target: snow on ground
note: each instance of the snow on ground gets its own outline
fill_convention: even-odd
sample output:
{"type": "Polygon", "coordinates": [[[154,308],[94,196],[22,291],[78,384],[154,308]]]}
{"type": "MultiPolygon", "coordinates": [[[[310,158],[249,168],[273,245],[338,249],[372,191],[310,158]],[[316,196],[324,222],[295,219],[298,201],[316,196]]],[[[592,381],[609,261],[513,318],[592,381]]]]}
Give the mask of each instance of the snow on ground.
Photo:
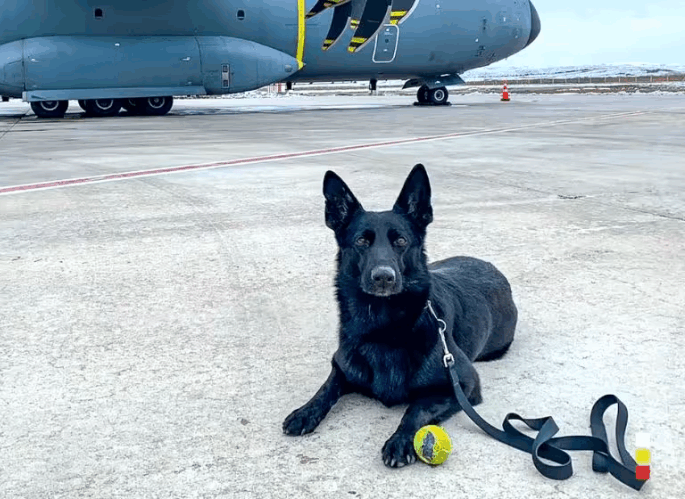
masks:
{"type": "MultiPolygon", "coordinates": [[[[578,66],[539,68],[519,67],[499,67],[495,65],[466,72],[462,76],[466,82],[489,80],[496,82],[500,82],[505,79],[517,79],[586,78],[629,76],[664,76],[685,73],[685,65],[661,65],[632,63],[634,64],[610,64],[591,66],[578,66]]],[[[349,91],[355,89],[362,91],[368,90],[369,80],[359,80],[357,81],[338,81],[311,83],[295,83],[294,88],[296,94],[302,92],[329,92],[335,89],[349,91]]],[[[257,97],[263,98],[265,94],[277,94],[275,85],[254,91],[237,94],[231,94],[219,97],[231,99],[237,98],[246,99],[257,97]]],[[[376,87],[381,91],[390,91],[397,92],[403,85],[406,80],[380,80],[376,87]]],[[[682,82],[670,82],[668,87],[681,87],[685,86],[682,82]]],[[[408,89],[406,93],[413,93],[417,89],[408,89]]],[[[282,84],[283,91],[286,84],[282,84]]]]}
{"type": "Polygon", "coordinates": [[[502,67],[495,65],[466,72],[463,76],[466,81],[512,78],[523,79],[528,78],[585,78],[632,76],[664,76],[685,73],[685,65],[681,64],[658,65],[652,64],[630,63],[632,64],[606,64],[590,66],[567,66],[542,68],[520,67],[502,67]]]}

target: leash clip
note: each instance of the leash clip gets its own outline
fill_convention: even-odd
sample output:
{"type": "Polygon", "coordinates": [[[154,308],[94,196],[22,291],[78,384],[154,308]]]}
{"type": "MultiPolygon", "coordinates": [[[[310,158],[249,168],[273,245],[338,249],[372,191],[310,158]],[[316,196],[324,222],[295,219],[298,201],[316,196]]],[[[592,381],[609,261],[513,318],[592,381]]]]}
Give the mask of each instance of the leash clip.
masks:
{"type": "Polygon", "coordinates": [[[448,348],[445,336],[445,332],[447,328],[445,321],[439,318],[435,312],[433,308],[430,300],[428,300],[426,306],[430,312],[437,321],[439,325],[438,331],[442,342],[444,350],[443,363],[446,368],[448,368],[455,362],[453,356],[450,352],[448,348]]]}

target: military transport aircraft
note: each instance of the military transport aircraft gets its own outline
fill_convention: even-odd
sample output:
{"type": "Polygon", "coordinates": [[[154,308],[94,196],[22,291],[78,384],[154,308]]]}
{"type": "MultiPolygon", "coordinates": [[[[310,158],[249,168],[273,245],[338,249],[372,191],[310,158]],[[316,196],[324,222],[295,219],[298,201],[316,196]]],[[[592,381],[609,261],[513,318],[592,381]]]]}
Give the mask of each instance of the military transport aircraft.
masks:
{"type": "Polygon", "coordinates": [[[446,86],[464,83],[458,74],[501,60],[527,47],[540,33],[540,19],[530,0],[0,0],[0,96],[24,98],[39,117],[63,117],[70,100],[76,100],[89,115],[106,116],[117,114],[122,107],[134,114],[163,115],[170,110],[174,96],[224,94],[248,91],[277,82],[335,81],[369,79],[373,90],[378,79],[406,79],[405,88],[418,87],[417,97],[420,103],[445,104],[448,98],[446,86]]]}

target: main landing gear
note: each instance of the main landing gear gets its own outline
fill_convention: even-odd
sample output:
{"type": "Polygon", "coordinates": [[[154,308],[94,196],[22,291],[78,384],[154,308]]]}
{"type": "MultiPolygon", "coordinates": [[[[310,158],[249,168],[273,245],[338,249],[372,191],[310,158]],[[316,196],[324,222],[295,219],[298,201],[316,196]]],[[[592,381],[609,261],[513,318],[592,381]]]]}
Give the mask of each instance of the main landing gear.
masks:
{"type": "Polygon", "coordinates": [[[170,110],[173,104],[173,97],[168,96],[166,97],[152,97],[139,99],[135,99],[135,103],[134,108],[138,114],[149,116],[161,116],[167,114],[170,110]]]}
{"type": "Polygon", "coordinates": [[[117,115],[122,107],[121,99],[94,99],[92,100],[79,101],[79,104],[88,116],[101,117],[108,117],[117,115]]]}
{"type": "Polygon", "coordinates": [[[79,103],[87,115],[101,117],[113,116],[119,113],[122,108],[131,115],[161,116],[168,113],[173,105],[173,97],[169,96],[157,97],[126,99],[111,99],[97,100],[79,101],[79,103]]]}
{"type": "MultiPolygon", "coordinates": [[[[123,107],[131,115],[161,116],[168,113],[172,107],[173,103],[173,97],[169,96],[155,97],[129,99],[104,99],[78,100],[78,104],[85,112],[87,116],[100,117],[108,117],[117,115],[123,107]]],[[[37,101],[30,104],[32,109],[37,116],[43,118],[63,118],[68,108],[68,101],[37,101]]]]}
{"type": "Polygon", "coordinates": [[[37,116],[45,118],[59,118],[63,117],[68,107],[68,101],[37,101],[30,104],[33,111],[37,116]]]}
{"type": "Polygon", "coordinates": [[[448,98],[449,95],[446,87],[440,87],[431,89],[426,85],[422,85],[417,92],[417,101],[414,105],[449,105],[448,98]]]}

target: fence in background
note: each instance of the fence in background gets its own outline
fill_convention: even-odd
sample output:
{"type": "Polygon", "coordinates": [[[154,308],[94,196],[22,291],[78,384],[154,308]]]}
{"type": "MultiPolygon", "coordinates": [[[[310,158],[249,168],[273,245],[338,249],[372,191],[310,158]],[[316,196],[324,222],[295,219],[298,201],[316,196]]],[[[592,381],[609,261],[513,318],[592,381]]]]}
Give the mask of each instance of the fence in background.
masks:
{"type": "Polygon", "coordinates": [[[489,85],[500,84],[504,80],[510,85],[521,85],[532,84],[541,85],[550,84],[554,85],[563,84],[587,84],[610,83],[660,83],[685,81],[685,74],[673,74],[675,75],[657,76],[627,76],[605,77],[585,77],[563,78],[531,78],[513,79],[496,79],[488,80],[466,81],[467,85],[489,85]]]}
{"type": "MultiPolygon", "coordinates": [[[[466,86],[454,87],[454,91],[460,88],[465,90],[472,86],[479,87],[501,86],[505,80],[509,86],[528,85],[581,85],[604,84],[608,85],[627,84],[656,84],[685,82],[685,73],[660,76],[633,76],[553,78],[505,78],[482,80],[466,80],[466,86]]],[[[315,94],[335,92],[358,93],[368,93],[368,81],[340,82],[331,82],[295,83],[293,89],[297,93],[303,92],[307,93],[311,92],[315,94]]],[[[404,83],[404,80],[378,81],[378,90],[408,93],[415,92],[416,88],[401,90],[404,83]]],[[[286,91],[286,84],[273,84],[259,90],[270,95],[277,95],[286,91]]]]}

